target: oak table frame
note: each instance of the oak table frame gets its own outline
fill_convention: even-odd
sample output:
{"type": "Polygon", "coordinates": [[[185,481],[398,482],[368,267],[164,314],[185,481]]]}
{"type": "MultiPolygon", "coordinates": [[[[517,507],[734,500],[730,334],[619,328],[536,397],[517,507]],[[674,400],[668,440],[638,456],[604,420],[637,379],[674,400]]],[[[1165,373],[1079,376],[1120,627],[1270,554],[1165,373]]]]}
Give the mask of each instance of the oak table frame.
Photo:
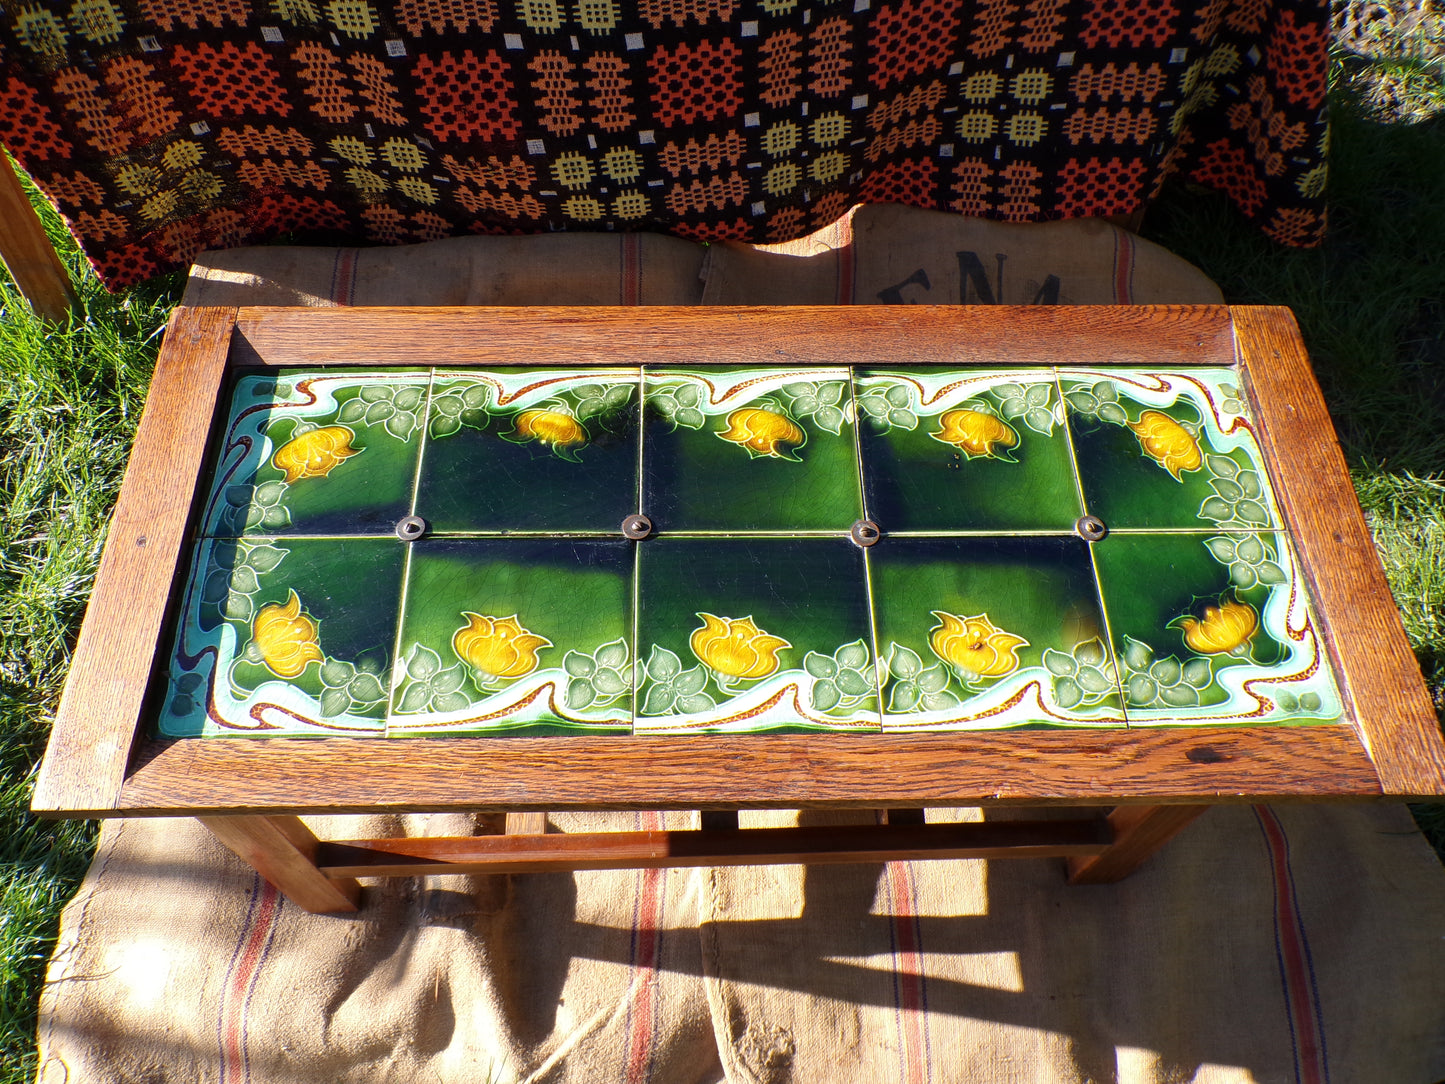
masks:
{"type": "Polygon", "coordinates": [[[179,308],[170,321],[31,808],[49,817],[195,816],[295,902],[312,911],[356,910],[361,876],[964,857],[1067,857],[1074,883],[1117,881],[1213,803],[1297,800],[1411,800],[1445,795],[1445,752],[1433,707],[1404,634],[1293,318],[1286,309],[1258,307],[900,307],[855,308],[367,309],[179,308]],[[1236,367],[1346,706],[1342,725],[1087,729],[909,734],[367,739],[155,740],[146,727],[163,673],[164,631],[178,592],[216,412],[230,367],[426,365],[442,359],[451,366],[614,364],[822,364],[895,362],[1014,366],[1236,367]],[[469,838],[318,841],[297,814],[462,811],[506,813],[506,832],[469,838]],[[545,810],[703,809],[698,831],[545,835],[545,810]],[[877,826],[737,830],[736,809],[805,807],[886,810],[877,826]],[[926,806],[1081,806],[1041,819],[927,825],[920,811],[926,806]]]}

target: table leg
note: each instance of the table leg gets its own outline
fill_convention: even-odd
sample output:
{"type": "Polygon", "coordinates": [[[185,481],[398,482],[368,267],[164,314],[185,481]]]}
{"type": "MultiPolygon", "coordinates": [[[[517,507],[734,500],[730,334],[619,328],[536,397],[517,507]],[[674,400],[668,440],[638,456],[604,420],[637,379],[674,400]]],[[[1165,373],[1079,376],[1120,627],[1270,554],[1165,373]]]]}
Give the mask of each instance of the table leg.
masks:
{"type": "Polygon", "coordinates": [[[1100,884],[1117,882],[1128,876],[1175,835],[1210,807],[1206,805],[1161,805],[1157,806],[1119,806],[1108,814],[1108,821],[1114,833],[1113,843],[1098,855],[1068,859],[1069,884],[1100,884]]]}
{"type": "Polygon", "coordinates": [[[310,913],[356,912],[359,908],[360,884],[352,877],[327,877],[315,864],[317,839],[298,817],[286,815],[199,816],[200,821],[224,844],[244,860],[291,901],[310,913]]]}

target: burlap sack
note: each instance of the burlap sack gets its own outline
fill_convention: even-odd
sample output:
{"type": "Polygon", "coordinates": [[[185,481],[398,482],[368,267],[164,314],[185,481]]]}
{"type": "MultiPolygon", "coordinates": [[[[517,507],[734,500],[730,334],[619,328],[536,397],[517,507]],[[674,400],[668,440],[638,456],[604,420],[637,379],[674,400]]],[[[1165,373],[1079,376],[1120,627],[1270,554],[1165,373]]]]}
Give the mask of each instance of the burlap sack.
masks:
{"type": "MultiPolygon", "coordinates": [[[[1124,884],[1068,888],[1059,862],[1032,860],[406,879],[369,883],[363,912],[347,917],[307,915],[285,901],[191,820],[108,823],[88,879],[66,912],[41,1004],[39,1084],[511,1084],[518,1081],[683,1084],[923,1084],[1245,1084],[1249,1082],[1430,1084],[1445,1077],[1445,873],[1400,806],[1213,809],[1124,884]]],[[[868,208],[803,241],[758,251],[639,237],[466,238],[395,250],[253,248],[209,255],[192,271],[187,304],[569,304],[1219,301],[1219,293],[1196,269],[1124,232],[1095,222],[1013,227],[893,208],[868,208]]],[[[488,826],[485,817],[313,818],[322,837],[468,833],[488,826]]],[[[552,828],[577,831],[694,826],[694,814],[555,815],[552,828]]],[[[795,823],[797,813],[744,813],[745,824],[795,823]]],[[[803,813],[805,824],[871,816],[803,813]]],[[[978,811],[933,811],[929,818],[977,818],[978,811]]]]}

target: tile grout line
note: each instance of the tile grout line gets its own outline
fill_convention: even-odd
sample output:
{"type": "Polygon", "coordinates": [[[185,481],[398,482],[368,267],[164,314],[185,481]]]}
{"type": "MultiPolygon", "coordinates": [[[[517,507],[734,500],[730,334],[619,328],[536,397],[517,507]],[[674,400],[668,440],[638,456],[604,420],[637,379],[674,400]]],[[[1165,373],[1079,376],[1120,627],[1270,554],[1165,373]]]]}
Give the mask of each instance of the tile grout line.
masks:
{"type": "MultiPolygon", "coordinates": [[[[388,738],[391,734],[391,724],[397,701],[397,667],[403,665],[402,656],[404,625],[410,581],[410,570],[415,542],[406,542],[394,640],[391,672],[388,688],[387,710],[382,735],[388,738]]],[[[427,433],[429,427],[432,395],[437,371],[432,367],[429,374],[419,439],[417,465],[414,473],[412,497],[409,515],[415,515],[419,493],[420,479],[423,467],[427,433]]]]}
{"type": "Polygon", "coordinates": [[[631,678],[632,691],[630,699],[631,713],[629,732],[634,737],[637,733],[637,722],[639,711],[639,699],[641,682],[638,677],[638,670],[641,665],[640,654],[640,589],[642,558],[642,542],[633,540],[632,585],[632,618],[631,625],[632,653],[631,678]]]}
{"type": "Polygon", "coordinates": [[[849,364],[848,371],[848,391],[852,414],[853,442],[855,454],[855,464],[858,474],[858,487],[860,515],[864,520],[873,520],[872,510],[869,506],[864,471],[861,434],[862,420],[857,403],[856,375],[857,367],[849,364]]]}
{"type": "Polygon", "coordinates": [[[871,568],[870,548],[863,548],[863,557],[865,580],[865,590],[867,591],[869,628],[873,651],[873,675],[877,700],[878,724],[878,732],[881,736],[884,732],[884,713],[883,684],[880,671],[881,653],[878,636],[875,598],[871,568]]]}
{"type": "Polygon", "coordinates": [[[1097,560],[1094,551],[1095,543],[1085,542],[1088,552],[1093,573],[1093,586],[1101,617],[1104,623],[1104,646],[1108,657],[1112,664],[1115,686],[1120,698],[1120,710],[1124,717],[1123,724],[1126,729],[1133,729],[1128,706],[1127,695],[1122,678],[1122,666],[1116,649],[1109,610],[1105,599],[1097,560]]]}
{"type": "Polygon", "coordinates": [[[1061,427],[1064,432],[1065,442],[1069,455],[1072,475],[1082,515],[1087,517],[1090,513],[1082,482],[1082,473],[1079,467],[1072,429],[1069,419],[1068,403],[1064,396],[1060,374],[1057,365],[1050,368],[1053,375],[1055,391],[1058,396],[1061,415],[1061,427]]]}

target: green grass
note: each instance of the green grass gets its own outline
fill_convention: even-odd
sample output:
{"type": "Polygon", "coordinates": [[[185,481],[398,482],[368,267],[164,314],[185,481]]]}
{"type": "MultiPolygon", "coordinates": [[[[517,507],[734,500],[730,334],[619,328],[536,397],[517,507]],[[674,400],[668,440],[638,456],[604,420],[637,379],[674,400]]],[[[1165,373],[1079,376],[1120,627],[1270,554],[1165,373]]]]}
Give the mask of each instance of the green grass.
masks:
{"type": "Polygon", "coordinates": [[[34,319],[7,278],[0,276],[0,1084],[18,1084],[33,1076],[36,998],[58,926],[59,911],[83,877],[94,845],[94,827],[86,822],[44,822],[28,814],[30,791],[98,560],[103,538],[149,378],[162,325],[179,292],[174,278],[112,298],[99,285],[48,207],[47,225],[81,287],[82,314],[66,329],[47,326],[34,319]]]}
{"type": "MultiPolygon", "coordinates": [[[[1198,265],[1221,284],[1229,301],[1289,304],[1298,316],[1409,634],[1441,713],[1445,716],[1445,213],[1439,204],[1440,178],[1445,176],[1445,64],[1424,39],[1386,42],[1372,59],[1340,59],[1335,68],[1331,231],[1324,247],[1305,252],[1280,249],[1245,224],[1216,196],[1175,190],[1150,214],[1145,233],[1198,265]]],[[[62,907],[86,869],[95,833],[83,822],[38,822],[27,813],[32,776],[53,714],[166,315],[180,293],[175,276],[112,297],[103,292],[48,206],[43,213],[81,288],[82,312],[68,328],[48,327],[35,320],[4,275],[0,275],[0,733],[0,1084],[18,1084],[32,1077],[36,998],[62,907]]],[[[1416,818],[1445,855],[1445,806],[1416,806],[1416,818]]]]}
{"type": "MultiPolygon", "coordinates": [[[[1441,178],[1445,176],[1445,60],[1439,55],[1416,56],[1406,41],[1392,43],[1381,58],[1337,57],[1332,69],[1330,227],[1325,244],[1314,250],[1284,250],[1249,230],[1223,200],[1211,194],[1173,190],[1148,216],[1145,234],[1193,262],[1215,279],[1231,302],[1288,305],[1298,320],[1407,631],[1441,719],[1445,721],[1445,210],[1441,204],[1441,178]]],[[[1445,805],[1412,807],[1417,821],[1445,860],[1445,805]]]]}

